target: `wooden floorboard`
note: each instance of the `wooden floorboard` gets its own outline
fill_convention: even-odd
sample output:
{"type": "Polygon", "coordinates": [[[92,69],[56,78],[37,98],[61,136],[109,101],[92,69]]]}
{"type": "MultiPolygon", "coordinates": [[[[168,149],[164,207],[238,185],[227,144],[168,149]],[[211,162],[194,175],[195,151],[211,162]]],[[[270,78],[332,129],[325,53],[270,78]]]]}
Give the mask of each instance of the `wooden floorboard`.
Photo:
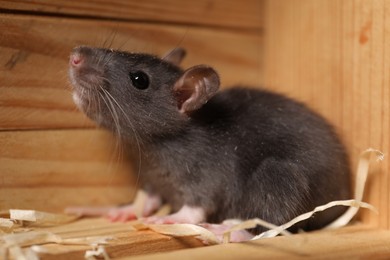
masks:
{"type": "MultiPolygon", "coordinates": [[[[202,247],[202,243],[194,238],[173,238],[169,236],[162,235],[149,230],[138,230],[134,228],[137,222],[117,223],[113,223],[106,219],[102,218],[86,218],[64,225],[53,227],[46,227],[32,228],[23,234],[28,235],[29,232],[49,232],[65,239],[93,238],[97,237],[108,238],[107,243],[104,248],[110,258],[115,258],[149,254],[170,251],[187,248],[202,247]]],[[[37,254],[41,260],[54,259],[84,259],[85,251],[93,249],[93,246],[85,245],[71,245],[73,244],[62,245],[54,243],[47,243],[49,244],[35,245],[34,251],[39,252],[37,254]]],[[[25,252],[31,248],[27,246],[22,249],[25,252]]],[[[2,237],[0,234],[0,250],[2,246],[2,237]]]]}
{"type": "Polygon", "coordinates": [[[390,231],[374,229],[367,227],[355,226],[332,231],[321,231],[284,237],[278,237],[243,243],[227,244],[194,249],[184,250],[173,252],[156,254],[149,256],[128,257],[120,259],[143,260],[153,260],[157,259],[161,260],[170,259],[390,259],[390,246],[388,242],[390,239],[390,231]]]}
{"type": "MultiPolygon", "coordinates": [[[[141,226],[137,221],[122,223],[114,223],[102,218],[89,218],[76,221],[72,223],[54,227],[41,228],[33,228],[27,232],[49,232],[65,239],[95,238],[99,237],[108,239],[106,244],[102,246],[110,259],[132,260],[177,259],[311,259],[389,259],[390,255],[390,231],[378,229],[359,224],[331,231],[319,231],[288,236],[283,236],[241,243],[234,243],[211,246],[206,246],[196,239],[191,237],[183,238],[176,238],[156,233],[147,229],[136,230],[141,226]]],[[[48,243],[34,246],[34,252],[38,252],[38,256],[43,260],[54,259],[83,259],[86,252],[94,247],[87,245],[80,245],[48,243]]],[[[22,251],[26,253],[32,245],[23,247],[22,251]]],[[[2,244],[0,235],[0,250],[2,244]]]]}

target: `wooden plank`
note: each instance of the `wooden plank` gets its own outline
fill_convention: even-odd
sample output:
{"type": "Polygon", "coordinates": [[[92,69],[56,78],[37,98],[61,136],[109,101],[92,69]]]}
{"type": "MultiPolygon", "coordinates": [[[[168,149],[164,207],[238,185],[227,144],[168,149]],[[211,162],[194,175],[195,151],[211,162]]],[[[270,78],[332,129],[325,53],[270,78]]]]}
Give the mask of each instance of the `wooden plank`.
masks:
{"type": "MultiPolygon", "coordinates": [[[[264,75],[264,85],[288,94],[306,102],[324,115],[337,127],[349,149],[354,170],[360,153],[370,147],[381,150],[387,155],[390,150],[389,134],[390,130],[390,31],[390,2],[385,0],[364,1],[360,0],[316,0],[286,1],[276,0],[267,2],[266,21],[264,75]]],[[[379,209],[379,216],[368,212],[363,213],[363,221],[388,229],[390,221],[389,191],[390,177],[389,179],[390,164],[387,157],[384,162],[374,165],[369,183],[369,189],[365,199],[379,209]]]]}
{"type": "MultiPolygon", "coordinates": [[[[35,228],[25,233],[27,236],[30,231],[36,231],[49,232],[59,236],[63,239],[74,239],[90,237],[100,237],[111,238],[107,240],[108,244],[104,246],[106,252],[113,259],[128,256],[143,255],[155,253],[171,251],[180,249],[202,247],[202,243],[194,238],[174,238],[156,233],[148,230],[143,230],[137,231],[133,226],[137,222],[132,222],[122,223],[118,222],[114,223],[102,218],[92,219],[94,218],[88,218],[79,220],[75,222],[55,227],[41,228],[35,228]]],[[[94,246],[82,245],[62,245],[51,243],[52,244],[39,245],[40,253],[38,253],[39,259],[45,260],[54,259],[85,259],[84,255],[87,250],[92,250],[94,246]]]]}
{"type": "Polygon", "coordinates": [[[132,200],[136,192],[136,177],[132,173],[132,168],[119,145],[110,134],[99,130],[53,130],[51,131],[4,131],[0,133],[0,210],[15,208],[30,209],[60,212],[66,207],[74,205],[107,205],[127,203],[132,200]]]}
{"type": "Polygon", "coordinates": [[[24,1],[0,0],[0,9],[19,11],[27,11],[39,13],[48,13],[58,15],[71,15],[130,20],[135,21],[162,22],[194,25],[227,27],[245,29],[260,29],[263,21],[263,5],[264,1],[252,0],[247,0],[243,3],[232,0],[218,0],[210,1],[206,0],[190,1],[180,1],[176,0],[160,1],[136,1],[116,0],[108,2],[94,0],[90,1],[84,0],[79,1],[55,0],[24,1]]]}
{"type": "Polygon", "coordinates": [[[177,46],[185,47],[188,51],[188,57],[182,66],[187,67],[199,64],[209,64],[213,66],[220,72],[222,80],[224,86],[236,83],[257,85],[260,80],[260,65],[261,35],[256,33],[245,33],[203,28],[192,28],[185,26],[174,26],[134,23],[123,23],[94,20],[86,20],[40,17],[24,15],[8,15],[0,14],[0,60],[4,61],[0,66],[0,129],[19,129],[62,128],[89,127],[94,126],[75,107],[72,102],[67,73],[68,56],[72,48],[80,44],[102,47],[111,47],[131,51],[148,52],[160,55],[177,46]]]}
{"type": "Polygon", "coordinates": [[[243,243],[227,244],[187,250],[180,250],[175,252],[154,254],[152,255],[133,257],[124,257],[119,259],[124,260],[146,260],[184,259],[388,259],[390,256],[390,249],[387,242],[390,238],[390,231],[386,230],[380,230],[357,226],[333,231],[325,231],[315,232],[284,237],[279,237],[243,243]]]}
{"type": "MultiPolygon", "coordinates": [[[[89,184],[83,184],[65,187],[47,184],[46,186],[38,187],[16,188],[18,187],[6,188],[0,187],[0,210],[17,209],[26,209],[37,210],[62,213],[65,208],[73,206],[101,206],[126,204],[131,202],[136,192],[134,186],[114,185],[109,182],[108,177],[105,185],[95,186],[89,187],[89,184]]],[[[75,185],[77,182],[77,176],[69,174],[69,178],[73,179],[75,185]]]]}
{"type": "MultiPolygon", "coordinates": [[[[205,246],[199,241],[194,238],[175,238],[155,233],[148,230],[135,230],[134,226],[138,222],[113,223],[101,218],[94,219],[89,218],[56,227],[38,228],[33,228],[27,231],[26,235],[32,231],[50,232],[64,239],[90,238],[97,237],[112,238],[103,246],[110,259],[134,260],[157,259],[262,259],[388,259],[390,255],[390,249],[387,242],[390,238],[390,231],[377,229],[364,225],[354,225],[336,230],[328,231],[320,231],[298,234],[290,236],[283,236],[240,243],[223,244],[214,246],[205,246]],[[177,250],[186,248],[188,250],[177,250]]],[[[84,259],[85,250],[91,250],[92,246],[76,245],[61,245],[52,243],[36,246],[39,258],[44,260],[55,259],[84,259]]],[[[29,247],[23,247],[25,251],[29,247]]]]}

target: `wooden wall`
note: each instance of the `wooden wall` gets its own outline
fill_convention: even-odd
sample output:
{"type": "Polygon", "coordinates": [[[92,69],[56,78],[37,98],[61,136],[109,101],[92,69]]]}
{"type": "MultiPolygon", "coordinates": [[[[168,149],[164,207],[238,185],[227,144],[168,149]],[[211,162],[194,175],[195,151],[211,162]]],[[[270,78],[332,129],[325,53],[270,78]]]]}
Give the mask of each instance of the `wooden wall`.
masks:
{"type": "Polygon", "coordinates": [[[386,0],[293,0],[289,1],[277,0],[269,0],[266,7],[264,65],[264,84],[270,87],[305,101],[332,121],[342,135],[350,151],[353,165],[355,169],[359,153],[370,147],[379,149],[385,153],[385,160],[375,166],[370,176],[369,189],[365,199],[379,209],[380,215],[365,211],[363,215],[363,221],[388,229],[390,218],[389,162],[390,102],[390,1],[386,0]]]}
{"type": "Polygon", "coordinates": [[[188,51],[188,56],[184,63],[185,67],[201,63],[213,65],[220,72],[224,86],[237,82],[255,84],[260,82],[261,29],[262,25],[262,1],[249,1],[244,5],[234,1],[165,1],[157,2],[116,0],[105,3],[101,1],[10,1],[0,0],[0,203],[0,210],[11,208],[31,208],[39,210],[60,211],[68,205],[95,205],[123,203],[129,202],[135,194],[136,174],[131,174],[131,164],[125,160],[120,148],[110,134],[98,129],[74,107],[71,97],[71,91],[67,75],[69,54],[73,47],[82,44],[161,54],[177,46],[185,47],[188,51]]]}

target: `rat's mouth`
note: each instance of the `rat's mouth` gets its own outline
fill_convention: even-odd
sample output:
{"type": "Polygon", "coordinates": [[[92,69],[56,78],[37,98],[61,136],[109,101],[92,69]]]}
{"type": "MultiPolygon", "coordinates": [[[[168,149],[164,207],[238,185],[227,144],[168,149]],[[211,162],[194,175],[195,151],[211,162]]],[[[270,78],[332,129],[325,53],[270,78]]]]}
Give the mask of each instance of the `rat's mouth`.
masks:
{"type": "Polygon", "coordinates": [[[91,91],[91,89],[81,87],[77,83],[74,87],[73,94],[72,93],[73,100],[77,107],[82,111],[87,114],[89,114],[93,111],[90,110],[95,106],[93,106],[95,97],[94,91],[91,91]]]}
{"type": "Polygon", "coordinates": [[[105,88],[107,84],[106,81],[102,75],[103,73],[93,68],[87,67],[77,68],[71,67],[69,71],[69,74],[70,80],[72,84],[75,89],[79,88],[90,89],[98,89],[101,87],[105,88]]]}
{"type": "Polygon", "coordinates": [[[80,110],[85,112],[84,109],[84,108],[88,106],[85,105],[86,101],[82,98],[81,97],[77,91],[74,91],[72,96],[73,100],[76,105],[80,110]]]}
{"type": "Polygon", "coordinates": [[[72,96],[74,102],[80,111],[81,111],[98,124],[102,124],[101,123],[103,119],[102,116],[105,112],[104,113],[105,107],[105,103],[101,99],[101,95],[97,89],[86,88],[75,86],[72,96]]]}

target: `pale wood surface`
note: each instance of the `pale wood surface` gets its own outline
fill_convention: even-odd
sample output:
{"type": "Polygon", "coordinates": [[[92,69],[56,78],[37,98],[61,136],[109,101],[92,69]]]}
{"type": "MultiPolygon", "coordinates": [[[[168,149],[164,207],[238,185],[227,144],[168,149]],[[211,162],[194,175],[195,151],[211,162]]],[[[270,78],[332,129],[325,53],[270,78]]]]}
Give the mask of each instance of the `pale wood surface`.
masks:
{"type": "Polygon", "coordinates": [[[119,258],[122,260],[147,260],[184,259],[282,259],[390,259],[390,250],[388,243],[390,236],[390,231],[386,230],[372,229],[358,226],[345,228],[333,231],[324,231],[295,235],[287,237],[279,237],[243,243],[227,244],[187,250],[180,250],[175,252],[155,254],[153,255],[119,258]]]}
{"type": "Polygon", "coordinates": [[[157,0],[139,1],[116,0],[112,1],[84,0],[46,0],[24,1],[0,0],[0,9],[30,11],[40,13],[44,13],[72,15],[96,17],[154,22],[156,23],[160,22],[208,26],[216,26],[245,29],[260,29],[263,21],[263,6],[264,1],[254,0],[247,0],[243,2],[232,0],[218,0],[210,1],[206,0],[188,1],[167,0],[161,1],[157,0]]]}
{"type": "MultiPolygon", "coordinates": [[[[357,224],[336,230],[328,231],[320,231],[298,234],[290,236],[284,236],[240,243],[235,243],[212,246],[205,246],[194,237],[178,238],[162,235],[146,229],[138,230],[134,228],[140,225],[135,221],[124,223],[113,223],[101,218],[85,218],[68,224],[52,227],[30,227],[26,234],[36,231],[49,232],[59,236],[63,239],[91,238],[95,237],[110,238],[103,247],[111,259],[132,259],[137,260],[152,259],[389,259],[390,251],[388,244],[390,237],[390,231],[377,229],[364,225],[357,224]]],[[[39,246],[39,259],[84,259],[85,250],[91,250],[92,246],[76,245],[62,245],[52,243],[39,246]]],[[[24,250],[29,248],[24,246],[24,250]]]]}
{"type": "Polygon", "coordinates": [[[199,64],[208,64],[214,66],[219,72],[224,86],[237,83],[257,85],[260,81],[260,74],[261,36],[257,33],[245,33],[203,28],[191,28],[184,26],[172,26],[153,24],[129,23],[121,23],[93,20],[84,20],[0,14],[0,60],[4,61],[0,66],[0,129],[22,129],[90,127],[94,125],[76,109],[71,98],[71,90],[67,74],[69,54],[73,47],[81,44],[117,48],[130,51],[147,52],[160,55],[177,46],[182,46],[188,50],[188,55],[182,66],[187,67],[199,64]]]}
{"type": "MultiPolygon", "coordinates": [[[[137,222],[132,222],[122,223],[118,222],[114,223],[102,218],[86,218],[67,224],[59,226],[42,228],[34,227],[30,227],[26,235],[30,232],[39,231],[52,233],[64,239],[74,239],[90,237],[99,237],[108,238],[108,244],[104,245],[105,250],[112,259],[138,255],[146,255],[155,253],[171,251],[180,249],[200,247],[204,245],[193,237],[185,238],[175,238],[159,234],[149,230],[137,230],[133,227],[137,222]]],[[[87,250],[92,250],[93,246],[83,245],[62,245],[51,243],[38,246],[40,247],[39,259],[44,260],[54,259],[58,260],[63,259],[85,259],[84,255],[87,250]]]]}
{"type": "Polygon", "coordinates": [[[110,205],[130,202],[135,195],[137,186],[136,179],[136,174],[132,174],[132,168],[119,145],[110,134],[103,131],[91,130],[53,130],[51,131],[4,131],[0,133],[0,210],[15,208],[56,211],[61,212],[65,207],[80,205],[110,205]]]}
{"type": "Polygon", "coordinates": [[[390,218],[389,208],[390,167],[388,155],[390,151],[389,135],[390,129],[390,1],[384,0],[365,1],[361,0],[307,0],[293,1],[273,0],[267,2],[266,13],[264,63],[264,85],[290,95],[306,102],[327,117],[337,127],[349,149],[354,170],[360,153],[369,147],[380,149],[386,156],[384,161],[375,165],[370,177],[368,194],[364,199],[379,209],[380,215],[369,213],[363,214],[363,221],[388,229],[390,218]]]}

